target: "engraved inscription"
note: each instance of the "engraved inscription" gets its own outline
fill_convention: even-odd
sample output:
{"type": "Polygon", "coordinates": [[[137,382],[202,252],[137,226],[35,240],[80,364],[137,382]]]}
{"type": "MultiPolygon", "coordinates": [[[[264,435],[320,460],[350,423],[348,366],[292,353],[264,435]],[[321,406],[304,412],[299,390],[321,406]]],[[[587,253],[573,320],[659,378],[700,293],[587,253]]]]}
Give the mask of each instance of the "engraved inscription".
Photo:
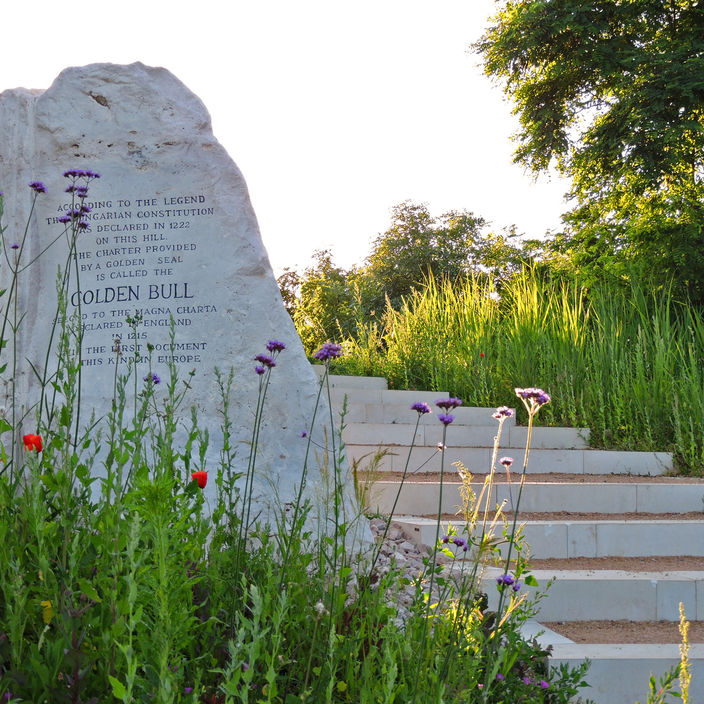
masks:
{"type": "MultiPolygon", "coordinates": [[[[205,194],[173,194],[147,197],[100,200],[85,203],[91,210],[84,217],[89,226],[81,235],[78,250],[80,286],[69,298],[70,307],[80,308],[83,330],[83,364],[88,367],[114,365],[118,359],[113,350],[115,339],[119,339],[124,361],[132,354],[145,355],[149,343],[154,364],[201,364],[208,341],[189,337],[188,329],[194,322],[218,311],[212,299],[212,288],[193,277],[205,232],[215,213],[205,194]],[[128,324],[127,319],[137,314],[141,319],[136,331],[128,324]],[[176,340],[169,340],[172,320],[176,331],[176,340]]],[[[46,218],[48,226],[56,224],[60,215],[73,207],[69,201],[56,205],[56,216],[46,218]]]]}

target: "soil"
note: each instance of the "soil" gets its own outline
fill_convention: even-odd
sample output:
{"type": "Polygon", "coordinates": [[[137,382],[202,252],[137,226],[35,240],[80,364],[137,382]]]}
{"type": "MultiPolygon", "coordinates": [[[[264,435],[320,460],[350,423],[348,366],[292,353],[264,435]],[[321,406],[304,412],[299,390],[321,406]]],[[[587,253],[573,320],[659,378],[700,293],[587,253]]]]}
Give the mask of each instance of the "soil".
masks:
{"type": "MultiPolygon", "coordinates": [[[[694,477],[666,476],[661,475],[653,476],[617,474],[580,474],[530,473],[525,476],[525,483],[660,483],[683,484],[704,484],[704,478],[694,477]]],[[[397,482],[401,481],[403,474],[399,472],[379,472],[375,473],[359,473],[360,481],[382,481],[397,482]]],[[[419,473],[415,474],[409,472],[406,476],[406,481],[411,482],[436,483],[440,481],[440,473],[419,473]]],[[[459,484],[461,481],[455,470],[445,472],[443,479],[444,483],[453,484],[459,484]]],[[[500,483],[507,483],[506,473],[496,472],[493,482],[500,483]]],[[[472,483],[482,483],[487,475],[483,474],[472,474],[472,483]]],[[[520,481],[520,474],[512,473],[511,482],[517,485],[520,481]]]]}
{"type": "MultiPolygon", "coordinates": [[[[577,643],[608,644],[658,644],[681,643],[681,636],[679,632],[679,624],[675,622],[658,621],[642,622],[620,621],[550,622],[544,622],[540,624],[562,635],[577,643]]],[[[690,643],[704,643],[704,621],[689,621],[688,639],[690,643]]]]}
{"type": "MultiPolygon", "coordinates": [[[[530,521],[544,521],[548,522],[561,521],[621,521],[666,520],[670,521],[677,520],[687,521],[698,520],[704,520],[704,512],[667,513],[584,513],[558,511],[545,513],[537,512],[519,512],[519,523],[524,523],[530,521]]],[[[461,522],[458,514],[442,514],[442,520],[461,522]]],[[[504,511],[502,515],[508,520],[513,520],[513,514],[509,511],[504,511]]],[[[422,518],[436,518],[437,514],[428,514],[422,518]]],[[[489,512],[489,517],[494,518],[494,512],[489,512]]]]}
{"type": "Polygon", "coordinates": [[[704,557],[690,556],[655,556],[651,557],[615,557],[530,559],[530,567],[534,570],[558,571],[565,570],[584,570],[588,571],[619,570],[633,572],[661,572],[684,571],[704,571],[704,557]]]}

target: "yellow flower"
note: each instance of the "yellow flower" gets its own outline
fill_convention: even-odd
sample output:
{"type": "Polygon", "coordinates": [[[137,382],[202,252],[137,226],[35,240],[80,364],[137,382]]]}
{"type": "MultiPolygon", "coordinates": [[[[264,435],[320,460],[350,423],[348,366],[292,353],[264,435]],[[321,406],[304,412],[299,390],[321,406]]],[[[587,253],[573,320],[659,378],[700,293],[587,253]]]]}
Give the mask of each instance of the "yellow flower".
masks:
{"type": "Polygon", "coordinates": [[[51,621],[55,614],[51,600],[46,600],[41,602],[41,606],[43,607],[43,617],[44,623],[48,625],[51,621]]]}

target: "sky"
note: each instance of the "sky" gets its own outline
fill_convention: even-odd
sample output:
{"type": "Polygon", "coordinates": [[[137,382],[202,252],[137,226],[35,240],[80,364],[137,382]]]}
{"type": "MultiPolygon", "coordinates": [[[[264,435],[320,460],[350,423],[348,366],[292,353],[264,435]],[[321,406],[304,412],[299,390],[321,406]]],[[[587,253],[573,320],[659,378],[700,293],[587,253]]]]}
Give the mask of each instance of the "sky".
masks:
{"type": "Polygon", "coordinates": [[[243,172],[270,260],[277,276],[286,267],[300,270],[309,264],[314,250],[330,248],[338,265],[346,268],[363,263],[376,236],[389,228],[391,207],[406,200],[426,204],[434,216],[450,210],[468,210],[489,220],[494,231],[513,225],[531,238],[559,228],[568,183],[555,174],[535,177],[511,161],[518,121],[500,88],[482,73],[479,58],[469,48],[482,34],[495,8],[494,0],[202,0],[123,0],[119,3],[106,0],[72,6],[52,0],[34,0],[30,3],[12,3],[3,7],[3,39],[0,43],[0,88],[47,88],[63,68],[99,62],[141,63],[167,68],[201,98],[211,114],[214,134],[243,172]]]}

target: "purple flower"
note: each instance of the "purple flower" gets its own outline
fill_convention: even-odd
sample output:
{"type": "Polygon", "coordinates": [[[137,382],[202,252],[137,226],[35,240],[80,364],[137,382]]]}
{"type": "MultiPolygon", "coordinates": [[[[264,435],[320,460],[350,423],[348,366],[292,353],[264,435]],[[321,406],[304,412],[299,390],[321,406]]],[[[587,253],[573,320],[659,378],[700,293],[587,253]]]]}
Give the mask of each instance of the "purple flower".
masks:
{"type": "Polygon", "coordinates": [[[550,402],[551,398],[546,392],[538,388],[530,387],[525,389],[515,388],[515,392],[517,396],[525,400],[532,400],[538,407],[550,402]]]}
{"type": "Polygon", "coordinates": [[[513,464],[514,460],[512,457],[508,457],[506,456],[499,459],[499,463],[507,468],[508,468],[513,464]]]}
{"type": "Polygon", "coordinates": [[[284,343],[277,340],[271,340],[266,344],[266,349],[270,352],[274,353],[275,352],[280,352],[287,348],[284,343]]]}
{"type": "Polygon", "coordinates": [[[66,224],[71,222],[72,217],[68,215],[64,215],[57,218],[58,222],[66,224]]]}
{"type": "Polygon", "coordinates": [[[38,193],[46,193],[46,186],[40,181],[33,181],[28,184],[31,189],[38,193]]]}
{"type": "Polygon", "coordinates": [[[264,367],[262,366],[255,366],[255,373],[259,375],[263,375],[265,372],[266,371],[264,367]]]}
{"type": "Polygon", "coordinates": [[[304,430],[300,433],[300,437],[302,438],[306,438],[308,435],[307,431],[305,430],[304,430]]]}
{"type": "Polygon", "coordinates": [[[425,414],[427,413],[431,413],[431,408],[427,403],[421,402],[416,402],[410,407],[412,411],[413,410],[417,411],[419,415],[425,414]]]}
{"type": "Polygon", "coordinates": [[[341,356],[342,352],[342,348],[341,345],[335,343],[327,342],[313,355],[315,359],[325,362],[341,356]]]}
{"type": "Polygon", "coordinates": [[[500,681],[504,681],[505,680],[505,676],[501,673],[497,673],[496,678],[496,679],[500,681]]]}
{"type": "Polygon", "coordinates": [[[451,410],[457,407],[462,405],[461,399],[452,397],[447,399],[442,399],[436,400],[435,404],[439,407],[445,410],[451,410]]]}
{"type": "Polygon", "coordinates": [[[253,360],[260,362],[264,367],[272,368],[276,366],[276,363],[273,358],[267,355],[263,354],[258,354],[253,360]]]}
{"type": "Polygon", "coordinates": [[[444,537],[443,535],[442,542],[444,544],[446,544],[450,542],[450,537],[449,535],[445,535],[444,537]]]}
{"type": "Polygon", "coordinates": [[[548,689],[549,688],[549,684],[547,681],[543,680],[542,679],[539,683],[540,687],[544,689],[548,689]]]}
{"type": "Polygon", "coordinates": [[[83,177],[89,179],[95,179],[100,178],[100,174],[96,172],[90,170],[76,169],[71,169],[64,172],[63,176],[67,178],[72,178],[74,179],[83,177]]]}
{"type": "Polygon", "coordinates": [[[503,574],[496,577],[497,584],[500,586],[507,585],[512,585],[515,583],[515,579],[511,575],[507,574],[503,574]]]}
{"type": "Polygon", "coordinates": [[[19,248],[19,244],[15,242],[11,245],[11,249],[13,249],[15,250],[19,248]]]}
{"type": "Polygon", "coordinates": [[[454,419],[454,416],[450,414],[438,414],[437,418],[442,424],[446,426],[452,423],[454,419]]]}
{"type": "Polygon", "coordinates": [[[79,230],[86,230],[89,228],[89,224],[83,221],[79,221],[78,223],[77,221],[76,228],[79,230]]]}
{"type": "Polygon", "coordinates": [[[189,694],[193,692],[193,688],[191,687],[185,687],[184,692],[185,694],[189,694]]]}
{"type": "Polygon", "coordinates": [[[512,586],[512,588],[514,592],[518,592],[520,589],[520,584],[517,580],[512,586]]]}
{"type": "Polygon", "coordinates": [[[161,381],[160,377],[155,373],[151,373],[144,377],[142,381],[148,382],[152,381],[151,382],[155,385],[159,384],[161,381]]]}
{"type": "Polygon", "coordinates": [[[525,675],[522,679],[522,680],[526,685],[530,685],[534,684],[534,682],[530,677],[526,676],[525,675]]]}
{"type": "Polygon", "coordinates": [[[468,549],[468,544],[466,540],[460,537],[456,536],[452,538],[452,543],[453,543],[458,547],[462,548],[465,553],[468,549]]]}
{"type": "Polygon", "coordinates": [[[14,695],[12,692],[8,691],[3,696],[2,701],[4,702],[8,702],[12,699],[14,695]]]}
{"type": "Polygon", "coordinates": [[[497,408],[495,413],[491,416],[495,419],[499,420],[504,417],[508,418],[514,416],[514,410],[506,406],[502,406],[497,408]]]}

